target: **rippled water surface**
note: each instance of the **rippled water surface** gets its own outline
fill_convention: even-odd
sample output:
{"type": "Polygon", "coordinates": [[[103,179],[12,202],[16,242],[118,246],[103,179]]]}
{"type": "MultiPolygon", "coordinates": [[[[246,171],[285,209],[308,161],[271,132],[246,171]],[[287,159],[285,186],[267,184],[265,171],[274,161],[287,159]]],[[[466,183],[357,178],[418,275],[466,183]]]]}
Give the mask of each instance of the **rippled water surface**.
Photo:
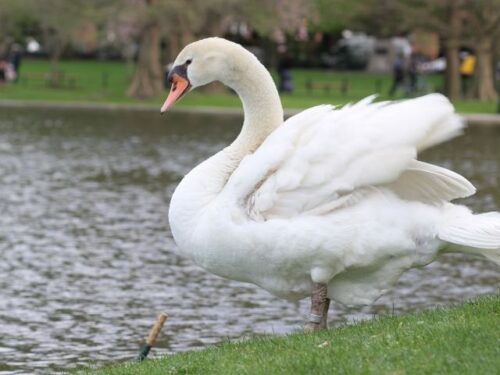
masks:
{"type": "MultiPolygon", "coordinates": [[[[0,109],[0,349],[0,373],[46,373],[90,363],[99,365],[112,361],[134,359],[159,310],[167,312],[170,317],[153,355],[198,348],[230,338],[266,333],[285,333],[300,329],[308,303],[295,304],[280,300],[253,286],[215,277],[176,255],[167,222],[168,205],[172,192],[182,176],[196,164],[223,147],[237,134],[241,118],[178,114],[161,117],[154,113],[0,109]]],[[[333,322],[365,318],[376,314],[401,313],[464,300],[479,295],[498,292],[500,278],[497,266],[477,258],[449,254],[425,268],[407,272],[392,292],[382,298],[373,306],[361,309],[348,309],[336,303],[330,314],[333,322]]],[[[424,159],[455,170],[469,178],[479,189],[478,195],[464,201],[477,211],[500,210],[500,129],[473,128],[463,137],[424,154],[424,159]]]]}

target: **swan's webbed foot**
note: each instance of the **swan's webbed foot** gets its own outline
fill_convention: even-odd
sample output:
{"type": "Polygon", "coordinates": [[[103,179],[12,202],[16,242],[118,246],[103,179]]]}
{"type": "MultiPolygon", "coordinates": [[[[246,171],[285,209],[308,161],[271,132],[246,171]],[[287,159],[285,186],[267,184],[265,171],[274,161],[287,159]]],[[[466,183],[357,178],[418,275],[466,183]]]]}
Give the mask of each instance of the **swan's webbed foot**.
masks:
{"type": "Polygon", "coordinates": [[[304,328],[305,332],[310,332],[322,330],[327,328],[327,318],[330,300],[327,296],[327,284],[313,283],[313,286],[311,296],[311,310],[309,320],[306,324],[304,328]]]}

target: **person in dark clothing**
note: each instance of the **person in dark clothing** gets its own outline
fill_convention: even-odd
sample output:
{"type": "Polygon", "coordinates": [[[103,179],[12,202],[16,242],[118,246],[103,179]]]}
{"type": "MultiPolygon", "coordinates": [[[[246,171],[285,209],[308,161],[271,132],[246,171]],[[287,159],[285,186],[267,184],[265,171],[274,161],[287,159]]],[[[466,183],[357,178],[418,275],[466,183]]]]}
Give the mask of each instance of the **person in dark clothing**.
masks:
{"type": "Polygon", "coordinates": [[[420,57],[417,53],[413,52],[410,56],[408,71],[409,85],[408,90],[410,95],[411,94],[415,93],[418,91],[419,81],[420,76],[419,78],[420,70],[419,72],[420,57]]]}
{"type": "Polygon", "coordinates": [[[15,73],[15,77],[14,81],[17,82],[19,78],[19,73],[21,62],[22,54],[21,47],[17,44],[13,44],[10,50],[8,57],[8,61],[11,65],[12,66],[15,73]]]}
{"type": "Polygon", "coordinates": [[[469,96],[471,88],[472,81],[475,69],[476,63],[476,57],[473,53],[464,52],[462,61],[459,69],[461,77],[461,82],[462,96],[465,98],[469,96]]]}
{"type": "Polygon", "coordinates": [[[389,92],[389,96],[394,96],[396,92],[399,88],[403,87],[405,78],[405,61],[403,53],[399,53],[396,57],[393,66],[393,82],[389,92]]]}
{"type": "Polygon", "coordinates": [[[0,59],[0,86],[2,86],[6,81],[6,76],[7,64],[5,61],[1,61],[0,59]]]}
{"type": "Polygon", "coordinates": [[[278,69],[279,83],[278,88],[280,92],[289,93],[293,92],[293,84],[291,70],[292,64],[292,60],[288,53],[283,52],[280,57],[278,64],[278,69]]]}

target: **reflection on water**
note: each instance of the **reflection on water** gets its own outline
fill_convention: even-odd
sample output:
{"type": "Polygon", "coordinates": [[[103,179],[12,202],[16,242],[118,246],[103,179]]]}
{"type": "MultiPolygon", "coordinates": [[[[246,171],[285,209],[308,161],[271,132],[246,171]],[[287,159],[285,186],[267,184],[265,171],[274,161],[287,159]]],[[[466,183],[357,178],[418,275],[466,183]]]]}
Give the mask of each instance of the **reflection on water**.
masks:
{"type": "MultiPolygon", "coordinates": [[[[170,114],[162,118],[155,113],[28,110],[2,110],[0,114],[0,304],[0,374],[34,372],[69,368],[81,364],[133,359],[158,312],[165,311],[171,315],[154,351],[156,355],[202,347],[225,339],[263,333],[285,333],[299,329],[307,309],[307,303],[294,304],[280,300],[253,286],[214,277],[173,253],[174,245],[167,223],[168,201],[180,177],[200,161],[220,149],[236,135],[241,118],[170,114]]],[[[406,273],[395,289],[371,307],[353,310],[334,304],[331,319],[337,322],[368,317],[373,315],[416,310],[498,291],[500,278],[497,266],[477,258],[451,255],[427,267],[406,273]]],[[[480,193],[464,202],[479,211],[500,209],[500,155],[498,151],[500,129],[473,128],[465,136],[425,154],[424,159],[460,172],[474,182],[480,193]]]]}

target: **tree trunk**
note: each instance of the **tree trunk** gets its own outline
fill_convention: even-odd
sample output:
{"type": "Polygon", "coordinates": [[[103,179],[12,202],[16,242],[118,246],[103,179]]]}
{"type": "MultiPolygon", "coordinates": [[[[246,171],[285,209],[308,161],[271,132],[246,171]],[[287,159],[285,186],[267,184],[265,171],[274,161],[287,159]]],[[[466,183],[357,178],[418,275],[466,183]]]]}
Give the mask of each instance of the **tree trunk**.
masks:
{"type": "Polygon", "coordinates": [[[144,99],[158,96],[162,91],[162,71],[160,61],[160,30],[159,25],[155,22],[146,25],[141,35],[139,45],[139,54],[135,72],[131,83],[127,91],[128,96],[144,99]]]}
{"type": "Polygon", "coordinates": [[[452,101],[460,98],[461,94],[459,66],[459,50],[461,29],[460,8],[460,2],[453,0],[450,4],[449,9],[450,27],[446,42],[446,61],[445,84],[445,93],[452,101]]]}
{"type": "Polygon", "coordinates": [[[461,98],[461,93],[459,69],[459,54],[458,41],[448,41],[446,48],[446,61],[445,84],[445,93],[450,100],[455,100],[461,98]]]}
{"type": "Polygon", "coordinates": [[[181,46],[179,42],[179,37],[176,33],[172,32],[170,32],[167,36],[167,51],[164,57],[166,62],[169,63],[173,62],[175,58],[180,51],[181,50],[181,46]]]}
{"type": "Polygon", "coordinates": [[[483,35],[481,40],[477,43],[476,54],[477,59],[474,80],[474,97],[482,101],[493,100],[497,99],[497,94],[495,87],[493,68],[492,50],[493,46],[493,38],[489,35],[483,35]]]}
{"type": "Polygon", "coordinates": [[[64,82],[64,74],[61,70],[59,66],[66,44],[66,42],[63,38],[59,38],[56,34],[53,37],[51,50],[50,55],[51,71],[50,76],[49,83],[51,87],[61,87],[64,82]]]}

